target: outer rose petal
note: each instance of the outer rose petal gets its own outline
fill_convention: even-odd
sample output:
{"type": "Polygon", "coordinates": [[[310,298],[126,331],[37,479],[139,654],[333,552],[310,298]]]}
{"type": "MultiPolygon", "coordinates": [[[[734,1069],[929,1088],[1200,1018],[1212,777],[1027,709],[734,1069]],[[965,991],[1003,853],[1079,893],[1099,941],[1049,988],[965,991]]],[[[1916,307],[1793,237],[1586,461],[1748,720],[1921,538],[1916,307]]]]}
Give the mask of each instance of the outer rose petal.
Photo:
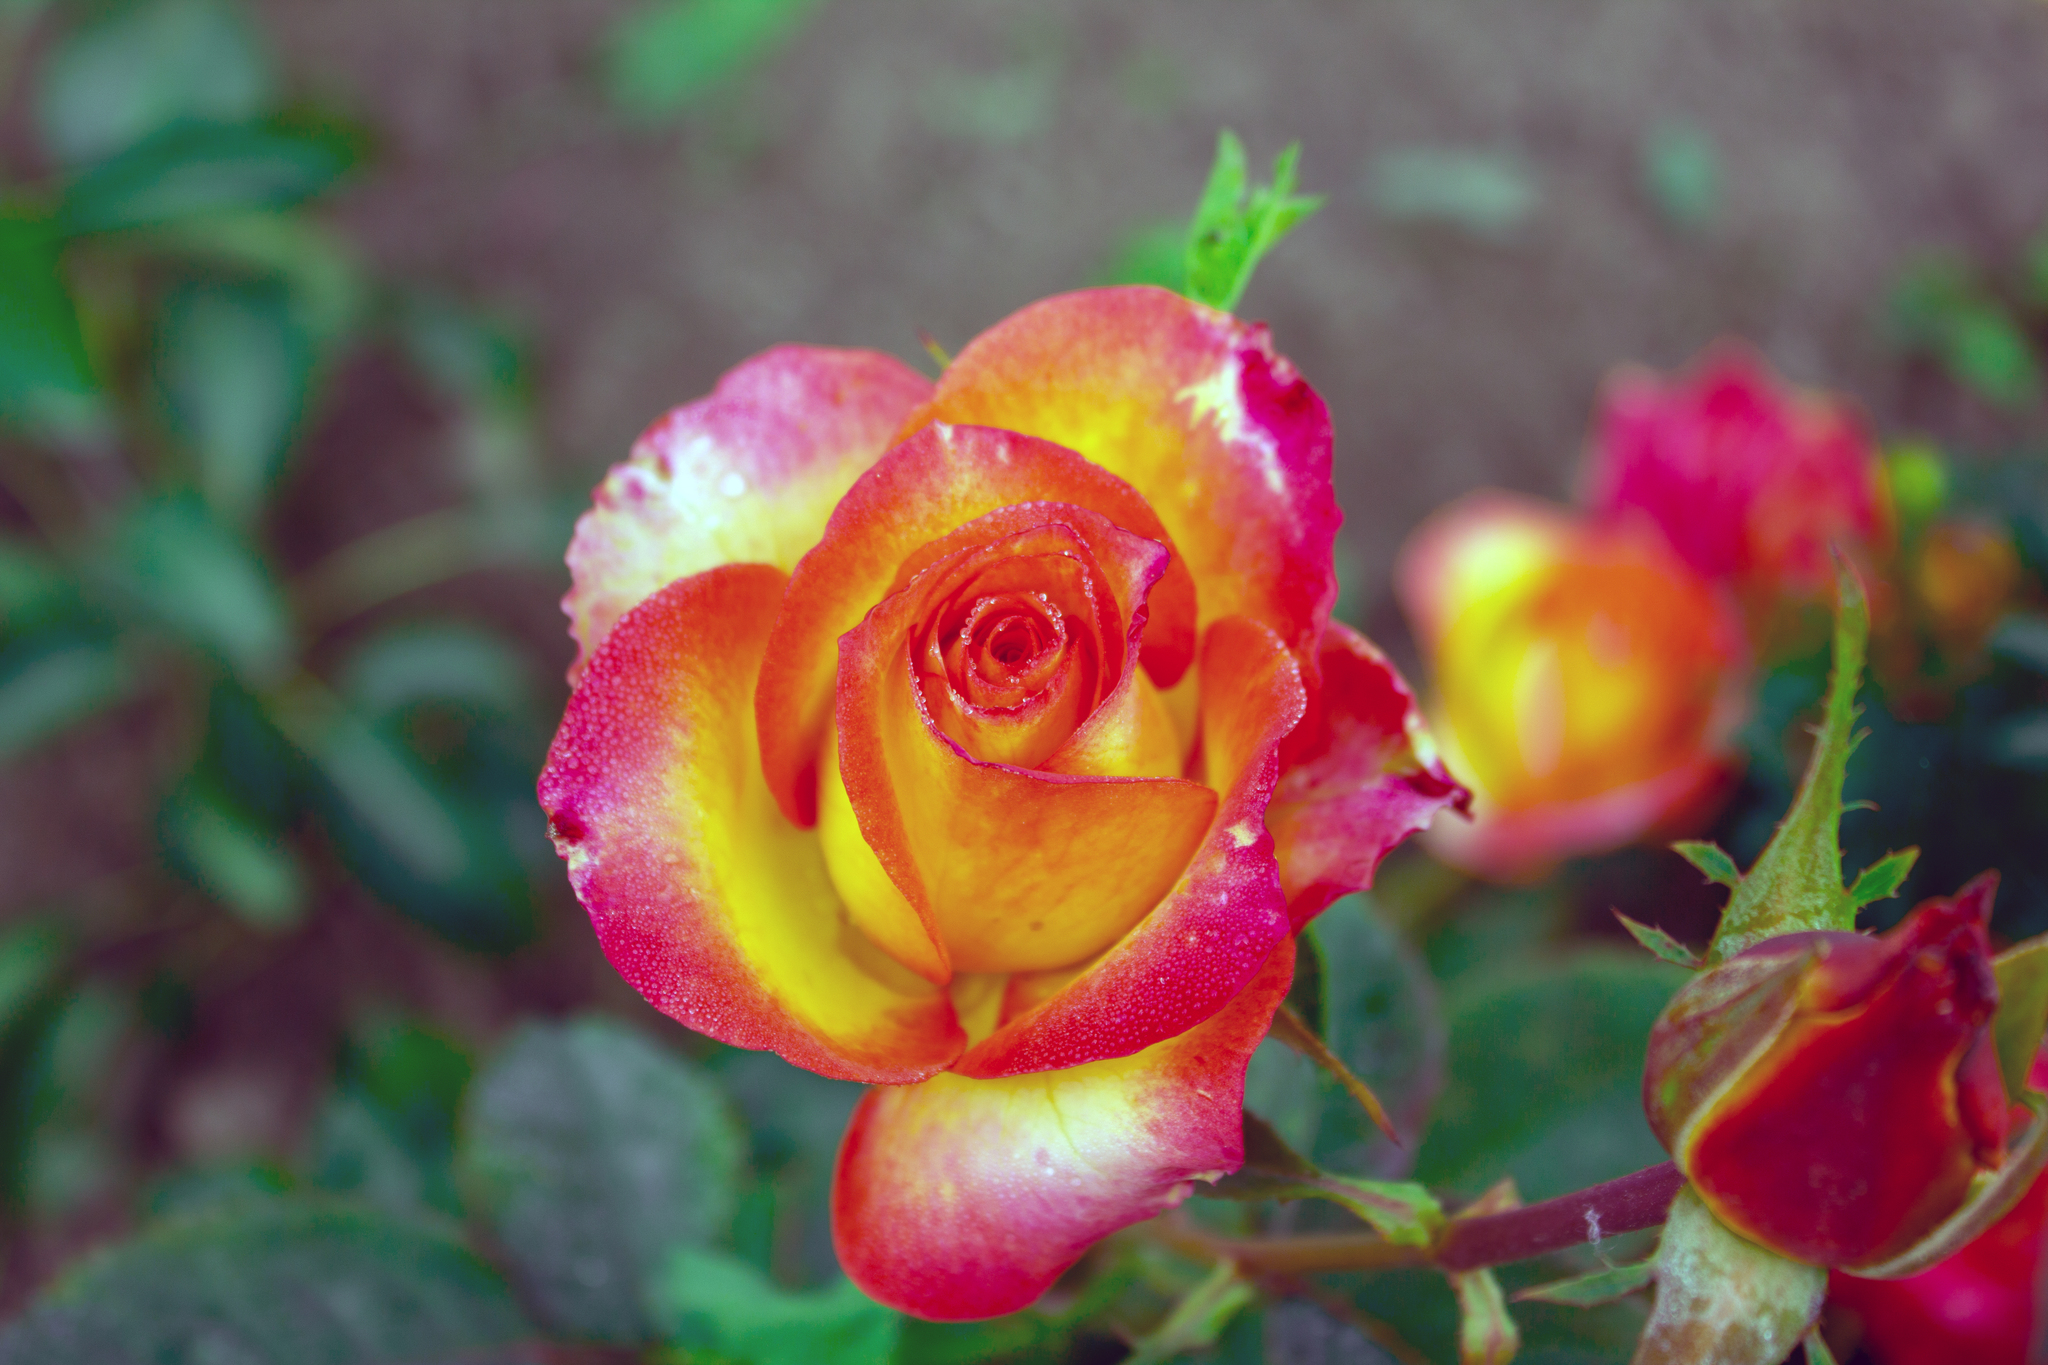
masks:
{"type": "Polygon", "coordinates": [[[783,819],[760,776],[752,715],[754,680],[786,576],[769,565],[727,565],[670,584],[623,618],[591,660],[568,706],[538,786],[554,839],[612,965],[657,1008],[691,1028],[740,1047],[771,1049],[797,1065],[833,1077],[892,1084],[923,1079],[952,1061],[965,1042],[946,996],[889,960],[852,929],[828,879],[816,838],[783,819]]]}
{"type": "Polygon", "coordinates": [[[594,492],[593,507],[581,517],[567,557],[574,585],[562,602],[579,649],[569,675],[574,683],[606,634],[625,612],[672,580],[727,563],[762,562],[788,571],[817,540],[833,507],[858,475],[884,451],[908,410],[929,396],[930,382],[891,356],[865,351],[781,345],[728,371],[709,397],[671,411],[640,436],[627,461],[614,467],[594,492]]]}
{"type": "Polygon", "coordinates": [[[942,374],[934,398],[907,418],[905,431],[932,420],[987,425],[1031,433],[1071,447],[1136,487],[1156,511],[1196,577],[1203,626],[1231,614],[1257,618],[1308,661],[1337,594],[1331,554],[1340,517],[1331,484],[1332,437],[1327,411],[1318,395],[1272,347],[1267,331],[1159,288],[1138,286],[1087,290],[1046,299],[1009,316],[971,342],[942,374]]]}
{"type": "Polygon", "coordinates": [[[1182,878],[1152,912],[1095,962],[998,1028],[954,1063],[955,1073],[976,1077],[1012,1076],[1129,1055],[1191,1028],[1237,994],[1290,929],[1264,813],[1277,779],[1279,742],[1299,723],[1306,705],[1299,668],[1276,634],[1246,618],[1226,618],[1207,629],[1201,658],[1202,750],[1207,782],[1223,799],[1182,878]]]}
{"type": "Polygon", "coordinates": [[[1273,833],[1282,884],[1297,929],[1339,896],[1369,887],[1375,868],[1388,851],[1410,834],[1426,828],[1442,808],[1468,809],[1472,795],[1449,775],[1424,725],[1413,695],[1390,661],[1368,640],[1340,623],[1331,623],[1321,650],[1320,731],[1303,757],[1282,776],[1265,822],[1273,833]]]}
{"type": "MultiPolygon", "coordinates": [[[[831,514],[819,543],[798,565],[777,619],[757,692],[757,723],[769,786],[790,818],[809,825],[815,818],[814,767],[832,707],[839,637],[858,623],[897,581],[900,568],[923,546],[992,511],[1018,503],[1057,501],[1081,506],[1140,536],[1166,544],[1169,536],[1145,501],[1125,483],[1066,449],[1016,432],[938,425],[923,428],[889,452],[851,488],[831,514]]],[[[1149,596],[1150,621],[1144,640],[1144,668],[1161,687],[1180,678],[1193,647],[1193,584],[1177,553],[1149,596]]]]}
{"type": "Polygon", "coordinates": [[[1242,1098],[1245,1067],[1293,976],[1293,940],[1284,937],[1238,996],[1197,1026],[1132,1056],[1004,1080],[972,1080],[948,1073],[913,1087],[870,1090],[856,1110],[840,1152],[833,1197],[834,1246],[847,1273],[871,1297],[912,1314],[943,1321],[989,1317],[1025,1308],[1101,1236],[1180,1204],[1196,1179],[1213,1180],[1242,1164],[1242,1098]]]}

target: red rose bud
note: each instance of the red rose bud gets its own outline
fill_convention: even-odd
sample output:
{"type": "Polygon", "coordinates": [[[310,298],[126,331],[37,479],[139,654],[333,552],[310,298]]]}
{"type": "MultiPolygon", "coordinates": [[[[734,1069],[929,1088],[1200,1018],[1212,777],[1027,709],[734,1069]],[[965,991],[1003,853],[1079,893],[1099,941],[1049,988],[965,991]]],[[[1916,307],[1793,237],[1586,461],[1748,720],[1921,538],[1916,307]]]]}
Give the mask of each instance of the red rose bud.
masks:
{"type": "Polygon", "coordinates": [[[1998,878],[1987,872],[1950,899],[1929,899],[1881,938],[1843,932],[1808,932],[1773,938],[1698,976],[1672,999],[1652,1032],[1643,1088],[1651,1127],[1712,1211],[1735,1232],[1800,1261],[1823,1266],[1868,1267],[1913,1246],[1961,1205],[1976,1174],[2003,1161],[2008,1106],[1989,1028],[1998,997],[1986,924],[1998,878]]]}

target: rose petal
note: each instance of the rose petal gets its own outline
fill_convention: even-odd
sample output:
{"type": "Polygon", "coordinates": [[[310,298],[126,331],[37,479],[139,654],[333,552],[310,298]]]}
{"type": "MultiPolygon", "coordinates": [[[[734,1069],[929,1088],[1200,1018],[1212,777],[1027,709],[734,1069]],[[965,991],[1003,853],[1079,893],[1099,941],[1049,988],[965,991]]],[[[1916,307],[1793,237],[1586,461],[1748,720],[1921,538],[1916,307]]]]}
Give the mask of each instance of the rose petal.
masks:
{"type": "MultiPolygon", "coordinates": [[[[910,656],[913,636],[961,580],[1061,551],[1100,577],[1125,613],[1141,621],[1145,590],[1164,569],[1164,548],[1078,509],[1047,505],[1047,516],[1064,511],[1073,524],[1049,523],[940,560],[882,602],[841,639],[837,702],[838,761],[845,794],[866,843],[957,970],[973,973],[1045,970],[1096,955],[1140,919],[1173,885],[1209,824],[1218,799],[1211,789],[1175,776],[1069,775],[977,761],[944,734],[927,715],[910,656]]],[[[1134,656],[1120,649],[1125,669],[1104,709],[1122,709],[1117,697],[1134,696],[1140,679],[1134,656]]],[[[1169,727],[1151,756],[1171,770],[1178,752],[1169,727]]],[[[1137,766],[1116,754],[1120,770],[1137,766]]]]}
{"type": "MultiPolygon", "coordinates": [[[[883,598],[913,555],[966,522],[1012,504],[1046,501],[1068,502],[1094,512],[1127,531],[1166,545],[1166,531],[1135,490],[1067,449],[1013,432],[939,425],[924,428],[885,455],[841,500],[816,547],[798,564],[774,627],[757,694],[757,716],[765,771],[783,811],[806,825],[815,818],[817,758],[831,712],[838,639],[883,598]]],[[[1163,687],[1178,679],[1192,651],[1195,603],[1192,582],[1177,553],[1150,594],[1142,662],[1148,674],[1163,687]]]]}
{"type": "Polygon", "coordinates": [[[1283,937],[1242,992],[1200,1024],[1134,1055],[1031,1076],[975,1081],[948,1073],[913,1087],[870,1090],[857,1108],[840,1152],[833,1194],[834,1245],[845,1272],[872,1298],[909,1313],[941,1321],[989,1317],[1028,1307],[1093,1243],[1109,1233],[1180,1204],[1196,1179],[1213,1180],[1243,1163],[1242,1098],[1246,1064],[1292,979],[1293,941],[1283,937]]]}
{"type": "Polygon", "coordinates": [[[1469,808],[1472,795],[1449,775],[1425,727],[1413,695],[1390,661],[1363,636],[1334,622],[1323,639],[1318,734],[1304,754],[1282,777],[1267,812],[1291,919],[1298,928],[1339,896],[1369,887],[1375,869],[1386,853],[1410,834],[1428,827],[1439,810],[1469,808]]]}
{"type": "Polygon", "coordinates": [[[1290,929],[1270,836],[1262,818],[1277,779],[1279,742],[1302,720],[1305,698],[1299,666],[1275,633],[1247,618],[1228,618],[1209,627],[1203,642],[1200,677],[1204,698],[1201,747],[1206,783],[1223,794],[1216,813],[1180,880],[1144,920],[1070,982],[1007,1022],[953,1064],[959,1074],[978,1077],[1019,1075],[1132,1054],[1193,1027],[1237,994],[1290,929]]]}
{"type": "Polygon", "coordinates": [[[783,345],[748,360],[725,374],[709,397],[671,411],[640,436],[627,461],[613,467],[593,494],[593,507],[581,517],[567,556],[574,584],[562,603],[579,650],[569,675],[573,684],[612,625],[635,605],[672,580],[726,563],[761,562],[789,570],[817,540],[833,507],[858,475],[886,449],[906,413],[930,394],[930,382],[891,356],[865,351],[783,345]]]}
{"type": "Polygon", "coordinates": [[[783,818],[760,777],[752,714],[754,679],[786,576],[769,565],[728,565],[672,583],[625,616],[591,659],[552,745],[538,788],[557,848],[613,966],[656,1007],[689,1027],[740,1047],[771,1049],[795,1064],[832,1077],[886,1083],[917,1081],[944,1067],[965,1043],[946,996],[882,955],[851,926],[831,885],[815,838],[783,818]]]}
{"type": "Polygon", "coordinates": [[[966,346],[943,373],[933,399],[906,419],[905,431],[932,420],[980,424],[1031,433],[1073,448],[1132,485],[1151,503],[1196,577],[1202,625],[1232,614],[1258,618],[1308,661],[1336,595],[1331,553],[1340,515],[1330,483],[1332,442],[1327,410],[1313,390],[1272,347],[1267,331],[1162,289],[1138,286],[1087,290],[1046,299],[1008,317],[966,346]]]}

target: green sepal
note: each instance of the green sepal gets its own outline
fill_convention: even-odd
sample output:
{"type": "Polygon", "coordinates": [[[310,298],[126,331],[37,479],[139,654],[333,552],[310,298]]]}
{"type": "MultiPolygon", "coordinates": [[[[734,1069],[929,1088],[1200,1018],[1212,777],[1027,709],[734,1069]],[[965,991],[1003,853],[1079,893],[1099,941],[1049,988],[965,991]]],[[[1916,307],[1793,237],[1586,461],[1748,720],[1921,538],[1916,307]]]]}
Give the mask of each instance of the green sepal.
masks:
{"type": "Polygon", "coordinates": [[[1636,942],[1661,960],[1688,969],[1697,969],[1701,964],[1700,957],[1662,929],[1641,923],[1615,910],[1615,916],[1636,942]]]}
{"type": "Polygon", "coordinates": [[[1838,603],[1833,641],[1834,665],[1827,693],[1824,718],[1795,801],[1760,858],[1735,887],[1705,959],[1709,965],[1719,963],[1768,938],[1800,931],[1853,931],[1856,905],[1842,884],[1839,833],[1846,763],[1858,739],[1851,730],[1856,714],[1855,699],[1869,633],[1869,612],[1866,594],[1854,571],[1843,565],[1838,574],[1838,603]]]}
{"type": "Polygon", "coordinates": [[[1606,1268],[1569,1278],[1523,1289],[1512,1295],[1515,1302],[1533,1301],[1568,1307],[1591,1308],[1614,1302],[1651,1284],[1656,1273],[1653,1260],[1635,1264],[1606,1268]]]}
{"type": "Polygon", "coordinates": [[[1920,1273],[1969,1244],[2010,1211],[2048,1165],[2048,1097],[2034,1091],[2024,1091],[2016,1099],[2029,1110],[2030,1120],[2019,1141],[2009,1149],[2002,1165],[1994,1171],[1979,1174],[1962,1206],[1919,1242],[1888,1261],[1870,1265],[1846,1267],[1859,1278],[1898,1279],[1920,1273]]]}
{"type": "Polygon", "coordinates": [[[1460,1318],[1458,1339],[1460,1365],[1510,1365],[1521,1347],[1521,1337],[1497,1278],[1491,1269],[1449,1274],[1448,1278],[1456,1298],[1460,1318]]]}
{"type": "Polygon", "coordinates": [[[2017,1099],[2026,1093],[2026,1079],[2048,1029],[2048,933],[2016,944],[1994,960],[1999,1000],[1993,1022],[1993,1035],[2007,1096],[2017,1099]]]}
{"type": "Polygon", "coordinates": [[[1184,260],[1185,294],[1195,301],[1227,311],[1235,308],[1262,257],[1289,231],[1321,206],[1323,197],[1294,195],[1300,144],[1291,144],[1275,158],[1270,186],[1251,186],[1243,143],[1227,128],[1219,134],[1216,156],[1202,196],[1188,230],[1184,260]]]}
{"type": "Polygon", "coordinates": [[[1263,1119],[1248,1111],[1244,1115],[1245,1159],[1242,1169],[1199,1191],[1209,1197],[1243,1200],[1320,1198],[1338,1203],[1360,1217],[1391,1244],[1428,1248],[1446,1221],[1441,1205],[1423,1186],[1410,1182],[1377,1181],[1327,1174],[1293,1150],[1263,1119]]]}
{"type": "Polygon", "coordinates": [[[1158,1365],[1185,1354],[1213,1347],[1231,1320],[1257,1297],[1253,1288],[1239,1278],[1234,1262],[1219,1262],[1208,1277],[1179,1300],[1158,1326],[1134,1343],[1125,1365],[1158,1365]]]}
{"type": "Polygon", "coordinates": [[[1816,1321],[1826,1292],[1827,1270],[1795,1261],[1747,1241],[1723,1227],[1688,1184],[1676,1196],[1664,1227],[1655,1259],[1656,1295],[1651,1317],[1639,1341],[1632,1365],[1780,1365],[1816,1321]]]}
{"type": "Polygon", "coordinates": [[[1838,1365],[1837,1358],[1827,1344],[1818,1326],[1808,1332],[1803,1341],[1807,1365],[1838,1365]]]}
{"type": "Polygon", "coordinates": [[[1873,902],[1895,896],[1909,875],[1920,853],[1916,846],[1890,853],[1863,870],[1847,893],[1853,911],[1873,902]]]}
{"type": "Polygon", "coordinates": [[[1742,882],[1742,874],[1732,858],[1716,844],[1708,841],[1689,841],[1674,842],[1670,847],[1698,870],[1709,882],[1735,889],[1742,882]]]}

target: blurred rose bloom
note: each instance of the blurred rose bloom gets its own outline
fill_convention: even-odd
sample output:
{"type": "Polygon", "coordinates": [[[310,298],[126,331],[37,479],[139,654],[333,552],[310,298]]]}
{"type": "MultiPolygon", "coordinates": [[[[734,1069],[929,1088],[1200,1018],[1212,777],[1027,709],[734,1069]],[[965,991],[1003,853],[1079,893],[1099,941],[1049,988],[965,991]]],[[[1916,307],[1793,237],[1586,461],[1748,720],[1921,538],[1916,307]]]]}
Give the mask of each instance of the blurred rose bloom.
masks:
{"type": "Polygon", "coordinates": [[[1169,1207],[1241,1163],[1244,1069],[1292,978],[1293,932],[1340,894],[1365,886],[1385,850],[1465,795],[1436,758],[1406,687],[1371,644],[1328,618],[1336,594],[1330,424],[1321,400],[1258,328],[1154,288],[1068,294],[1023,310],[967,346],[935,385],[879,354],[783,346],[736,368],[710,396],[659,421],[600,488],[569,553],[579,680],[540,784],[556,842],[611,962],[657,1007],[698,1031],[832,1076],[872,1083],[841,1149],[833,1199],[835,1242],[846,1272],[877,1300],[929,1318],[974,1318],[1024,1308],[1100,1236],[1169,1207]]]}
{"type": "Polygon", "coordinates": [[[1564,857],[1604,850],[1683,824],[1723,787],[1733,767],[1732,737],[1743,718],[1747,696],[1747,655],[1738,614],[1726,593],[1690,569],[1659,537],[1633,525],[1600,526],[1546,503],[1491,492],[1472,495],[1434,515],[1406,543],[1397,568],[1397,590],[1435,679],[1432,724],[1450,767],[1472,787],[1472,822],[1441,820],[1429,835],[1432,852],[1479,875],[1511,881],[1539,876],[1564,857]]]}

